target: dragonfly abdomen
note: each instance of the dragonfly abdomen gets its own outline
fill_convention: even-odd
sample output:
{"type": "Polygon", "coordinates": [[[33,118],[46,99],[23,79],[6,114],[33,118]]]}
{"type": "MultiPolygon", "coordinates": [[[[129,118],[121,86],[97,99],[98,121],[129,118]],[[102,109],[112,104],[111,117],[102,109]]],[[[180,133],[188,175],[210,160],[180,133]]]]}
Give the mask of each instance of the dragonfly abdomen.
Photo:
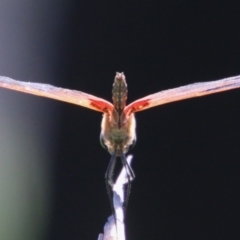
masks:
{"type": "Polygon", "coordinates": [[[114,108],[115,108],[119,115],[121,114],[126,105],[127,95],[127,86],[124,73],[119,73],[117,72],[115,77],[112,91],[112,95],[114,108]]]}

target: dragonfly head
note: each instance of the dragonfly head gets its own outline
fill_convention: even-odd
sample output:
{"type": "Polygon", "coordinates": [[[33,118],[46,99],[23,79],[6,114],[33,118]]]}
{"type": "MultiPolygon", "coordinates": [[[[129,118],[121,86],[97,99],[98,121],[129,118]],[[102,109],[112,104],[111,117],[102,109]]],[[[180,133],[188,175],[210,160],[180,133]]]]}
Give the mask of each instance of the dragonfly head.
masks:
{"type": "Polygon", "coordinates": [[[132,141],[127,143],[129,144],[123,144],[123,142],[106,142],[106,138],[105,140],[104,137],[102,133],[100,135],[100,143],[102,147],[108,151],[111,155],[115,154],[117,156],[121,156],[121,155],[126,153],[135,146],[136,142],[136,136],[132,139],[130,140],[132,141]]]}

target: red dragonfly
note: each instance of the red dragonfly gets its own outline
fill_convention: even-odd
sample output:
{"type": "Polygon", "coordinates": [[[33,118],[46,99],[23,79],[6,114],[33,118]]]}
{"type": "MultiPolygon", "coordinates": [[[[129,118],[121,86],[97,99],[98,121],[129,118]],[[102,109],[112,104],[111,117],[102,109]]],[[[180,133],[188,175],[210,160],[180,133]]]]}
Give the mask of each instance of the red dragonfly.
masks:
{"type": "Polygon", "coordinates": [[[128,175],[129,185],[127,192],[127,199],[130,192],[130,183],[135,177],[133,170],[127,162],[125,156],[128,151],[130,146],[134,145],[136,141],[136,135],[135,131],[136,125],[134,113],[153,107],[168,103],[185,99],[207,95],[240,87],[240,76],[227,78],[216,81],[196,83],[168,90],[158,92],[137,100],[126,106],[127,94],[127,86],[124,73],[118,73],[117,71],[113,85],[112,94],[113,104],[101,98],[79,91],[60,88],[45,84],[25,82],[18,81],[5,77],[0,77],[0,87],[6,88],[27,93],[71,103],[97,111],[102,112],[103,116],[101,127],[100,141],[102,146],[107,149],[111,155],[111,159],[105,175],[106,182],[108,187],[108,192],[111,196],[111,189],[114,169],[117,157],[121,158],[122,163],[125,168],[128,175]]]}

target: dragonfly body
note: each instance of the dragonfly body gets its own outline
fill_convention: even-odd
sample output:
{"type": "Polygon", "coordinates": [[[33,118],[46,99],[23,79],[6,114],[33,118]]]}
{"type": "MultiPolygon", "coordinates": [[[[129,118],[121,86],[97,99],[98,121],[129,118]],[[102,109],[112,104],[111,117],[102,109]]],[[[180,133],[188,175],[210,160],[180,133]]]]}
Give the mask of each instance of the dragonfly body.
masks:
{"type": "Polygon", "coordinates": [[[126,105],[127,95],[127,86],[124,74],[122,73],[117,73],[114,80],[113,88],[112,92],[113,100],[113,110],[107,113],[104,113],[101,126],[101,131],[100,140],[103,146],[106,146],[110,154],[116,153],[116,156],[121,156],[122,153],[126,153],[131,145],[133,145],[136,140],[136,131],[135,133],[136,126],[136,122],[135,117],[133,113],[126,115],[124,111],[126,105]]]}
{"type": "Polygon", "coordinates": [[[119,126],[113,123],[107,114],[104,114],[103,117],[101,125],[101,131],[100,140],[107,149],[111,155],[112,155],[115,151],[117,156],[119,156],[123,153],[124,153],[128,152],[129,146],[134,145],[134,144],[136,140],[136,131],[135,133],[136,126],[136,122],[134,114],[131,114],[122,126],[119,127],[119,126]]]}

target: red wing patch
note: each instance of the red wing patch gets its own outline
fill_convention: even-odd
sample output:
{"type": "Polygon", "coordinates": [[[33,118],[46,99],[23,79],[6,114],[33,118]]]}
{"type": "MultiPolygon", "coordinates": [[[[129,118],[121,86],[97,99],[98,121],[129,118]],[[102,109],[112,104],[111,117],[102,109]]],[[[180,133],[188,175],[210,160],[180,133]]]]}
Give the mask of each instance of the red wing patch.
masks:
{"type": "Polygon", "coordinates": [[[130,115],[132,113],[140,111],[145,109],[149,107],[147,106],[151,105],[149,104],[150,98],[148,99],[141,100],[137,100],[127,106],[124,110],[124,111],[126,115],[130,115]]]}
{"type": "Polygon", "coordinates": [[[94,99],[96,100],[90,98],[89,101],[90,99],[90,105],[97,110],[103,112],[108,113],[112,111],[113,109],[113,105],[106,101],[98,100],[94,99]]]}

